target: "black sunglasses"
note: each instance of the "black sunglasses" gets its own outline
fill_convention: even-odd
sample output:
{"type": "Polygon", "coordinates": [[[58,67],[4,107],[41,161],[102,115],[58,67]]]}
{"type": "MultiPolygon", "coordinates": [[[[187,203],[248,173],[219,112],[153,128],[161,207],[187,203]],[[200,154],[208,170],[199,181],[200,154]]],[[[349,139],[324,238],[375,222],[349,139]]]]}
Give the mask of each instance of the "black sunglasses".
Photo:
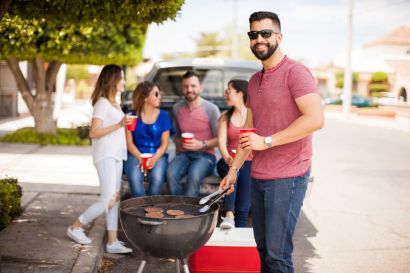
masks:
{"type": "Polygon", "coordinates": [[[247,33],[249,38],[250,39],[252,40],[257,39],[259,34],[264,38],[270,38],[272,34],[273,33],[277,34],[280,32],[276,32],[272,30],[268,29],[263,29],[265,30],[255,31],[250,31],[247,33]]]}

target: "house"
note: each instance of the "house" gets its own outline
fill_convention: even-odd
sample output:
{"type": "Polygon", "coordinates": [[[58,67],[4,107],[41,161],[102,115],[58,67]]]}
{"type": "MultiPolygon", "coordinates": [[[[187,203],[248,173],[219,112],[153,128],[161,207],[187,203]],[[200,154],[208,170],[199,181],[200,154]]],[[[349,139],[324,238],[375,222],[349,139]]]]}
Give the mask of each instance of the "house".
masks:
{"type": "MultiPolygon", "coordinates": [[[[391,91],[395,97],[404,102],[409,103],[410,81],[410,26],[402,26],[373,41],[368,42],[359,50],[353,51],[352,58],[352,71],[359,74],[356,91],[360,94],[365,96],[369,95],[367,87],[371,78],[372,72],[384,72],[388,75],[391,91]]],[[[338,55],[334,61],[334,67],[335,71],[343,71],[346,60],[346,55],[338,55]]]]}

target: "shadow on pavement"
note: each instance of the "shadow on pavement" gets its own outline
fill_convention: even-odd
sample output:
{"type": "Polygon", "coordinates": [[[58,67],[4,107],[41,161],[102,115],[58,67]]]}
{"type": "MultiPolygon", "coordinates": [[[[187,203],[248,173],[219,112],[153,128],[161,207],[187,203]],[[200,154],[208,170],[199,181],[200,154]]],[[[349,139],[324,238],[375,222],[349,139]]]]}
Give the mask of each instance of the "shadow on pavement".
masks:
{"type": "Polygon", "coordinates": [[[303,211],[302,211],[299,218],[294,237],[294,255],[293,260],[296,272],[311,273],[315,273],[311,267],[311,263],[308,261],[313,258],[317,258],[316,250],[308,239],[316,237],[318,230],[313,225],[307,217],[303,211]]]}

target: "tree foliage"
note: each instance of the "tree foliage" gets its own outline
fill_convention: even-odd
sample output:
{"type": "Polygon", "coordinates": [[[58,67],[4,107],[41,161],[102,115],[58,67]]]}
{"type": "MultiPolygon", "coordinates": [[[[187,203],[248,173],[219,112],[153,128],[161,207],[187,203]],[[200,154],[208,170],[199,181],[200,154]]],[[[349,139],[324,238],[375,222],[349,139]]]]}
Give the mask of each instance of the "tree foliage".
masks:
{"type": "Polygon", "coordinates": [[[44,1],[22,0],[14,0],[10,1],[7,11],[12,15],[16,15],[26,19],[44,19],[50,22],[64,22],[76,24],[86,22],[91,22],[95,20],[102,22],[121,23],[119,24],[132,23],[146,25],[153,22],[160,23],[168,19],[174,19],[184,2],[184,0],[86,0],[56,0],[44,1]]]}
{"type": "Polygon", "coordinates": [[[376,72],[372,73],[370,82],[368,86],[368,90],[369,94],[373,97],[383,97],[385,94],[389,89],[388,75],[384,72],[376,72]]]}
{"type": "Polygon", "coordinates": [[[14,16],[5,15],[0,24],[0,59],[5,59],[10,56],[12,56],[20,60],[30,60],[34,58],[42,58],[47,61],[57,60],[66,63],[77,63],[100,64],[114,63],[127,64],[135,64],[140,61],[145,37],[146,25],[129,24],[121,25],[110,23],[101,23],[96,20],[78,25],[66,23],[48,22],[44,19],[36,20],[29,20],[14,16]]]}
{"type": "Polygon", "coordinates": [[[64,0],[37,1],[25,0],[3,0],[0,12],[0,59],[6,60],[14,76],[19,90],[30,111],[34,118],[36,132],[41,133],[56,134],[55,122],[52,117],[54,108],[53,95],[57,74],[62,63],[81,64],[106,64],[110,63],[134,65],[141,61],[143,45],[148,24],[175,18],[184,1],[178,0],[75,0],[68,1],[64,0]],[[35,87],[33,92],[17,63],[22,60],[30,60],[35,87]]]}

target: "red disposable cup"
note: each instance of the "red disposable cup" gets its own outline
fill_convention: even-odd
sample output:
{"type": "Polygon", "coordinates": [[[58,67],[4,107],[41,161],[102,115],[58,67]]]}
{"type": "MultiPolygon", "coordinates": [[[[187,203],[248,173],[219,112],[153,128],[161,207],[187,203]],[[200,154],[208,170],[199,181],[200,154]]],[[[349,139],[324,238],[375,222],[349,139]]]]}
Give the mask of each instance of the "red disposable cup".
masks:
{"type": "Polygon", "coordinates": [[[244,128],[240,129],[240,134],[245,133],[256,133],[256,128],[244,128]]]}
{"type": "Polygon", "coordinates": [[[195,134],[188,132],[184,132],[186,133],[182,133],[182,143],[185,144],[189,143],[192,139],[193,141],[194,135],[195,134]]]}
{"type": "Polygon", "coordinates": [[[235,158],[236,154],[236,149],[232,149],[230,155],[233,159],[235,158]]]}
{"type": "Polygon", "coordinates": [[[132,118],[132,122],[129,124],[127,124],[127,129],[130,131],[134,131],[136,127],[137,120],[137,116],[130,115],[129,117],[132,118]]]}
{"type": "Polygon", "coordinates": [[[142,167],[144,171],[145,171],[149,170],[148,161],[149,159],[153,157],[153,154],[149,153],[143,153],[142,155],[141,153],[142,163],[142,167]]]}

